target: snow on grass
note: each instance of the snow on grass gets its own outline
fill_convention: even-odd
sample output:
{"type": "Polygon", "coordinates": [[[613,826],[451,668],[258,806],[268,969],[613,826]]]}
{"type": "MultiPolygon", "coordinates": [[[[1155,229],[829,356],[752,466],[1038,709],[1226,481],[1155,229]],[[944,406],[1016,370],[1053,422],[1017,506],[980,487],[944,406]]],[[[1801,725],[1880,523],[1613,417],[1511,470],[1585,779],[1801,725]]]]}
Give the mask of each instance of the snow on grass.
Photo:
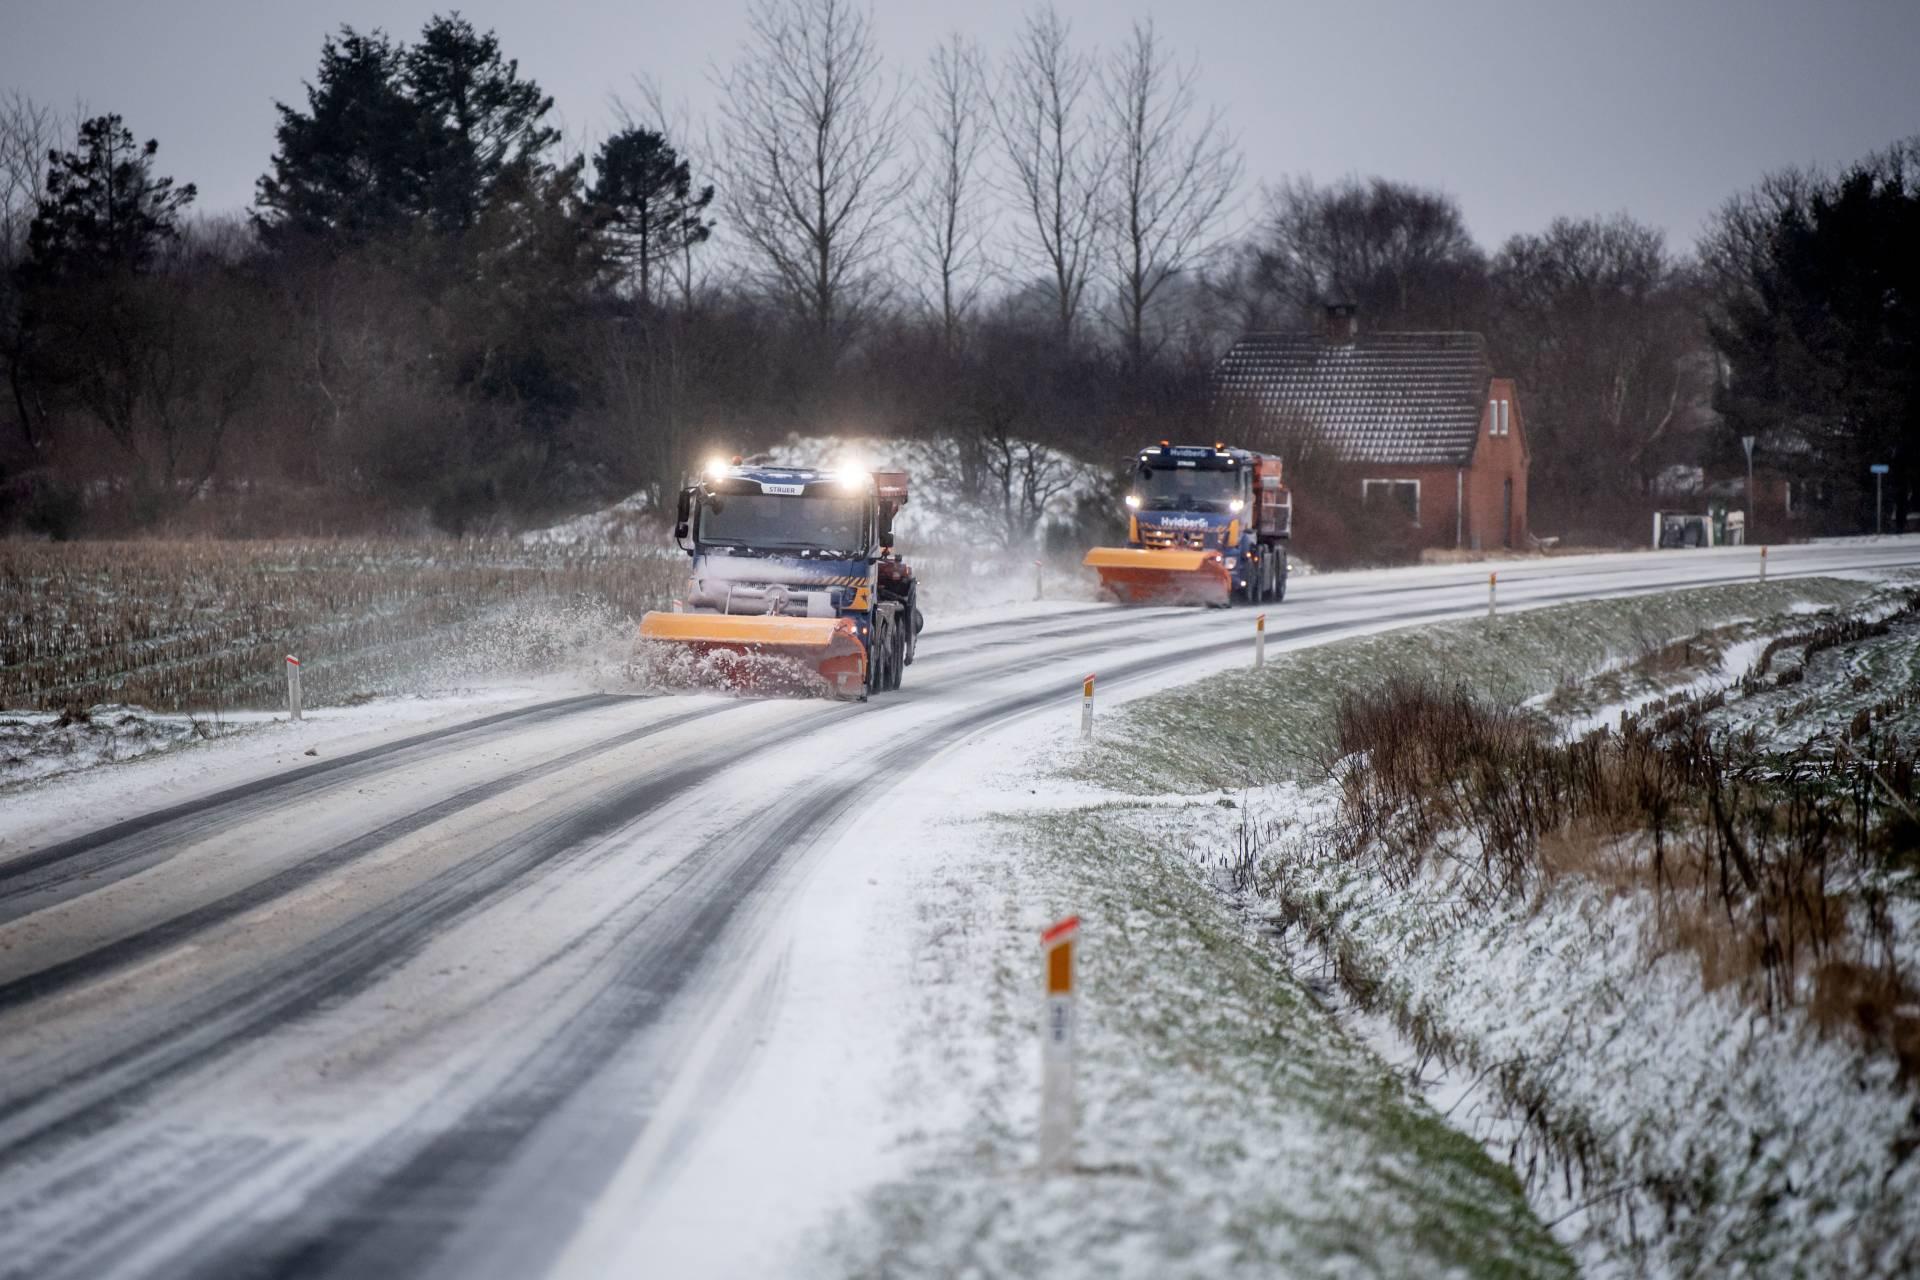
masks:
{"type": "MultiPolygon", "coordinates": [[[[1798,1008],[1765,1017],[1731,988],[1710,989],[1694,952],[1661,947],[1655,901],[1642,887],[1570,874],[1553,878],[1530,895],[1467,911],[1455,863],[1436,861],[1410,883],[1393,882],[1343,844],[1329,822],[1340,796],[1317,768],[1341,691],[1397,674],[1433,677],[1512,703],[1558,691],[1561,713],[1580,718],[1608,700],[1737,678],[1736,664],[1770,636],[1808,630],[1804,609],[1848,604],[1878,615],[1891,606],[1858,584],[1806,581],[1565,606],[1501,619],[1386,634],[1280,655],[1249,695],[1246,682],[1214,682],[1152,696],[1107,719],[1103,741],[1077,756],[1068,773],[1162,794],[1239,787],[1253,818],[1189,836],[1187,857],[1243,887],[1250,916],[1280,922],[1306,954],[1325,959],[1357,1000],[1414,1045],[1401,1059],[1448,1064],[1420,1087],[1460,1125],[1525,1172],[1530,1200],[1591,1275],[1897,1276],[1920,1269],[1920,1221],[1910,1209],[1920,1188],[1920,1108],[1893,1060],[1841,1037],[1821,1037],[1798,1008]],[[1691,635],[1702,659],[1673,671],[1623,671],[1691,635]]],[[[1843,725],[1860,703],[1914,690],[1920,667],[1920,626],[1896,625],[1887,635],[1815,654],[1795,682],[1727,700],[1725,725],[1790,724],[1798,739],[1843,725]]],[[[1108,820],[1112,848],[1178,848],[1159,815],[1113,810],[1108,820]]],[[[1920,905],[1901,894],[1891,904],[1900,954],[1910,969],[1920,905]]]]}
{"type": "Polygon", "coordinates": [[[655,510],[651,494],[643,489],[607,507],[585,513],[547,527],[526,531],[519,535],[519,541],[526,545],[599,548],[608,547],[630,548],[644,555],[679,555],[678,549],[670,542],[671,522],[665,513],[655,510]]]}
{"type": "Polygon", "coordinates": [[[1257,930],[1197,872],[1195,832],[1214,829],[1211,805],[1061,807],[1050,797],[1032,811],[1003,814],[946,841],[978,850],[973,858],[952,860],[926,890],[917,935],[904,945],[924,996],[906,1040],[915,1046],[911,1091],[940,1101],[905,1142],[912,1173],[885,1183],[839,1224],[820,1270],[831,1275],[1118,1276],[1570,1275],[1572,1265],[1529,1211],[1512,1174],[1441,1120],[1312,1001],[1257,930]],[[1046,1178],[1034,1171],[1040,1000],[1036,912],[1081,914],[1077,1172],[1046,1178]]]}
{"type": "Polygon", "coordinates": [[[101,706],[82,713],[26,713],[0,717],[0,787],[39,780],[101,764],[135,759],[190,743],[207,741],[235,732],[237,727],[216,716],[157,715],[130,706],[101,706]]]}
{"type": "Polygon", "coordinates": [[[1072,776],[1119,790],[1150,793],[1231,789],[1317,775],[1328,745],[1328,728],[1341,691],[1396,676],[1431,676],[1497,701],[1525,702],[1733,618],[1774,615],[1811,602],[1827,607],[1859,601],[1874,589],[1867,583],[1811,578],[1603,600],[1437,624],[1285,652],[1270,658],[1263,670],[1170,691],[1131,703],[1103,726],[1102,738],[1070,766],[1072,776]]]}
{"type": "MultiPolygon", "coordinates": [[[[1889,623],[1886,634],[1865,636],[1853,642],[1817,650],[1809,656],[1791,646],[1776,654],[1765,677],[1749,680],[1730,692],[1725,706],[1706,714],[1706,721],[1713,729],[1755,733],[1764,749],[1789,752],[1812,740],[1842,738],[1860,713],[1884,706],[1884,713],[1874,718],[1874,728],[1881,738],[1891,734],[1908,743],[1920,737],[1920,618],[1908,614],[1893,618],[1889,600],[1882,607],[1862,610],[1853,616],[1889,623]]],[[[1814,627],[1804,620],[1791,634],[1809,634],[1814,627]]]]}

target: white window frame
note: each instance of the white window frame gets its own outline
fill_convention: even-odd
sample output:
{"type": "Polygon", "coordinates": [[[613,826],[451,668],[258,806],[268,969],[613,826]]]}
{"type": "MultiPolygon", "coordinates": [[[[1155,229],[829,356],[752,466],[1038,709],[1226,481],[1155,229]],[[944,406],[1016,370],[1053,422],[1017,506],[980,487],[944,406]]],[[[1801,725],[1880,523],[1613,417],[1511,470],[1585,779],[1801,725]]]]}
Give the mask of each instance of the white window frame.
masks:
{"type": "Polygon", "coordinates": [[[1500,435],[1505,436],[1510,433],[1510,401],[1504,398],[1499,401],[1500,435]]]}
{"type": "Polygon", "coordinates": [[[1421,488],[1422,482],[1418,479],[1367,478],[1361,480],[1363,508],[1368,503],[1370,491],[1374,486],[1382,486],[1388,489],[1390,498],[1395,496],[1393,491],[1396,486],[1412,486],[1414,499],[1412,517],[1412,523],[1418,528],[1421,524],[1422,497],[1421,488]]]}

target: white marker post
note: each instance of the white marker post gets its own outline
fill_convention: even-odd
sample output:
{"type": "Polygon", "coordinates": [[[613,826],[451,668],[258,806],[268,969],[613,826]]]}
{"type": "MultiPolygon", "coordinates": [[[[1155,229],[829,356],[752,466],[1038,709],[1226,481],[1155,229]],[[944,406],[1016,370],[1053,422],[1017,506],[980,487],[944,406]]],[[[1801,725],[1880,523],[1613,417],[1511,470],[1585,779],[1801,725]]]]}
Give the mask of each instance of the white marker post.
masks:
{"type": "Polygon", "coordinates": [[[1045,1005],[1042,1032],[1042,1088],[1039,1136],[1039,1161],[1042,1172],[1064,1173],[1072,1169],[1075,1124],[1073,1047],[1075,1012],[1075,953],[1079,924],[1078,915],[1058,921],[1043,932],[1041,940],[1045,973],[1045,1005]]]}
{"type": "Polygon", "coordinates": [[[1256,632],[1254,667],[1257,671],[1264,666],[1266,625],[1266,615],[1262,613],[1256,616],[1256,632]]]}
{"type": "Polygon", "coordinates": [[[288,704],[290,719],[295,722],[302,720],[301,665],[299,659],[292,655],[286,655],[286,664],[288,691],[288,704]]]}
{"type": "Polygon", "coordinates": [[[1763,583],[1766,581],[1768,551],[1767,547],[1763,545],[1760,550],[1759,581],[1763,583]]]}
{"type": "Polygon", "coordinates": [[[1489,574],[1489,593],[1488,618],[1494,618],[1497,613],[1497,571],[1489,574]]]}
{"type": "Polygon", "coordinates": [[[1084,678],[1081,723],[1081,738],[1090,739],[1092,735],[1094,702],[1095,674],[1089,674],[1084,678]]]}
{"type": "Polygon", "coordinates": [[[1042,560],[1036,559],[1034,563],[1035,579],[1035,593],[1034,598],[1037,602],[1043,599],[1042,578],[1042,560]]]}

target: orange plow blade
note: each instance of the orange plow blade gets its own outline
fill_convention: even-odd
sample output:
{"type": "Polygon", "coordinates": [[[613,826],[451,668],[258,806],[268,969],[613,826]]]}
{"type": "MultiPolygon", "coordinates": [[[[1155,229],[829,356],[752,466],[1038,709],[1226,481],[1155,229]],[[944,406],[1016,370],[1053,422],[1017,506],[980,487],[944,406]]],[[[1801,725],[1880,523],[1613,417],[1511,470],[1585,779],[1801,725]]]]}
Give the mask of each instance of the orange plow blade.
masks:
{"type": "Polygon", "coordinates": [[[651,684],[671,686],[716,686],[754,692],[804,692],[854,698],[864,692],[867,673],[867,652],[852,619],[692,613],[649,612],[642,617],[634,653],[634,668],[651,684]]]}
{"type": "Polygon", "coordinates": [[[1098,571],[1102,585],[1124,603],[1203,604],[1226,604],[1231,598],[1231,579],[1219,552],[1199,550],[1159,550],[1140,548],[1096,548],[1088,552],[1082,563],[1098,571]]]}

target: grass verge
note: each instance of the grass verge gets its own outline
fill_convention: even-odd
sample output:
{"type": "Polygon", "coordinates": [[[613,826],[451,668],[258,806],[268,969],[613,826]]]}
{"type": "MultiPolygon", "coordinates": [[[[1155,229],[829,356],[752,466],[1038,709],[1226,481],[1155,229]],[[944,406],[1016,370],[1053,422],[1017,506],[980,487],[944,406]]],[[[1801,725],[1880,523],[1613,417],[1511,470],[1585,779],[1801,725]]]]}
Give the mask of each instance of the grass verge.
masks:
{"type": "Polygon", "coordinates": [[[1515,1176],[1438,1116],[1315,1004],[1248,920],[1193,869],[1205,837],[1223,815],[1218,808],[1111,806],[994,819],[977,864],[952,870],[928,903],[912,953],[928,999],[910,1041],[922,1046],[913,1091],[949,1099],[961,1121],[925,1146],[915,1175],[883,1187],[837,1233],[826,1270],[839,1275],[1113,1276],[1440,1275],[1511,1277],[1571,1275],[1571,1262],[1529,1210],[1515,1176]],[[1034,905],[1082,915],[1078,1177],[1043,1179],[1032,1173],[1039,1001],[1034,905]]]}
{"type": "Polygon", "coordinates": [[[1115,790],[1151,794],[1230,790],[1322,775],[1333,741],[1335,711],[1341,693],[1394,678],[1439,679],[1496,702],[1517,703],[1551,694],[1616,664],[1642,657],[1700,631],[1750,619],[1776,629],[1788,626],[1798,610],[1854,604],[1874,590],[1869,584],[1835,579],[1800,579],[1572,604],[1413,628],[1270,655],[1264,670],[1172,690],[1132,702],[1104,720],[1100,739],[1069,766],[1069,776],[1115,790]]]}

